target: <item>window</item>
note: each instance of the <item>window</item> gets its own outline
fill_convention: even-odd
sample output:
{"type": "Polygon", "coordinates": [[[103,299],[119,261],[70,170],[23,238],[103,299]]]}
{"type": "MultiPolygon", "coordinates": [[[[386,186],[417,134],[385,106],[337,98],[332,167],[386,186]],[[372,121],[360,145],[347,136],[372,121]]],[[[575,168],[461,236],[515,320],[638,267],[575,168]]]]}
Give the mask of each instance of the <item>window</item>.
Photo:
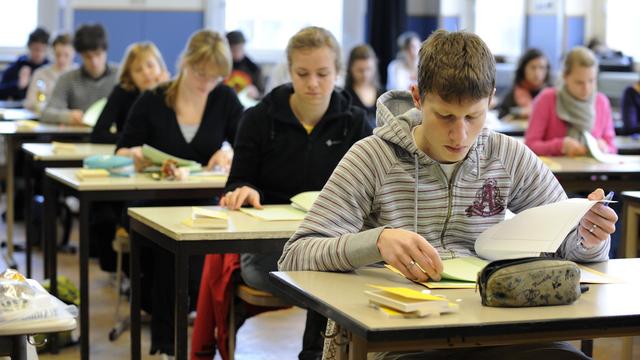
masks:
{"type": "Polygon", "coordinates": [[[523,48],[525,9],[525,0],[476,0],[475,4],[475,32],[486,42],[493,54],[516,58],[521,54],[523,48]],[[499,14],[495,9],[500,9],[499,14]]]}
{"type": "Polygon", "coordinates": [[[640,23],[637,16],[640,12],[640,2],[636,1],[618,0],[608,0],[607,4],[606,25],[606,42],[607,46],[614,50],[622,51],[626,55],[632,56],[636,61],[640,60],[640,42],[637,37],[640,32],[640,23]]]}
{"type": "Polygon", "coordinates": [[[343,0],[325,0],[321,1],[309,0],[235,0],[226,2],[225,21],[225,31],[241,30],[247,39],[246,49],[258,61],[280,62],[283,58],[283,53],[290,37],[303,27],[312,25],[326,28],[341,42],[343,30],[343,0]]]}
{"type": "Polygon", "coordinates": [[[37,27],[38,13],[38,0],[21,0],[19,1],[13,1],[10,5],[5,3],[3,11],[0,11],[0,48],[25,48],[29,34],[37,27]],[[11,8],[9,11],[9,5],[11,8]]]}

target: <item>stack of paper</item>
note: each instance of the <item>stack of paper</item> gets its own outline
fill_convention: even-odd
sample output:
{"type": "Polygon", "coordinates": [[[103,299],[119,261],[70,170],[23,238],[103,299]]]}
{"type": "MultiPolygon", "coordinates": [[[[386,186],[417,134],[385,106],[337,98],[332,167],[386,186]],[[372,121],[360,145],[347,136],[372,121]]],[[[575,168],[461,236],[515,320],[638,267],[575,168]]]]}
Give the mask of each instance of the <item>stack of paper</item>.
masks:
{"type": "Polygon", "coordinates": [[[52,152],[55,154],[66,154],[75,153],[77,150],[76,144],[58,142],[54,141],[52,143],[52,152]]]}
{"type": "Polygon", "coordinates": [[[184,224],[191,227],[206,228],[228,228],[228,216],[226,212],[221,211],[211,210],[199,207],[191,207],[191,214],[190,218],[185,219],[181,222],[184,224]]]}
{"type": "Polygon", "coordinates": [[[378,290],[365,290],[365,294],[368,298],[370,303],[381,310],[386,316],[395,317],[422,317],[430,315],[438,315],[444,313],[457,312],[459,308],[458,304],[454,303],[443,297],[432,295],[424,291],[420,291],[409,288],[399,287],[389,287],[369,285],[378,290]]]}
{"type": "Polygon", "coordinates": [[[104,178],[109,177],[110,174],[108,170],[104,169],[88,169],[84,168],[76,171],[75,176],[80,180],[90,179],[95,178],[104,178]]]}

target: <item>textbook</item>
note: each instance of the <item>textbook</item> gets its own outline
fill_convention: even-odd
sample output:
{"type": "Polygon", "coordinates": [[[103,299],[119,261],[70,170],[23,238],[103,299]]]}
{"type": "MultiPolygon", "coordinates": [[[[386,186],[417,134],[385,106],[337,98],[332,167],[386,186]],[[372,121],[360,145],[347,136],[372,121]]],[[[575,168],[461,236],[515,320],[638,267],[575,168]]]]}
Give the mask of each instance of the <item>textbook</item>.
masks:
{"type": "Polygon", "coordinates": [[[399,287],[387,287],[383,286],[369,285],[377,290],[365,290],[364,292],[368,299],[370,304],[374,305],[379,308],[386,316],[393,317],[422,317],[430,315],[438,315],[444,313],[458,312],[459,305],[451,302],[444,297],[432,295],[424,291],[420,291],[409,288],[399,287]]]}
{"type": "Polygon", "coordinates": [[[309,191],[307,192],[299,193],[290,199],[292,206],[297,209],[307,212],[311,209],[311,207],[318,197],[321,191],[309,191]]]}
{"type": "Polygon", "coordinates": [[[571,230],[574,230],[579,221],[589,210],[595,204],[599,202],[612,202],[608,200],[593,201],[582,198],[574,198],[527,209],[510,218],[488,228],[479,235],[474,245],[475,252],[481,258],[489,260],[497,260],[528,257],[536,257],[543,253],[555,253],[571,230]]]}
{"type": "Polygon", "coordinates": [[[228,228],[228,216],[226,212],[214,210],[211,210],[199,207],[191,207],[191,217],[183,220],[182,223],[186,225],[191,227],[206,228],[228,228]]]}

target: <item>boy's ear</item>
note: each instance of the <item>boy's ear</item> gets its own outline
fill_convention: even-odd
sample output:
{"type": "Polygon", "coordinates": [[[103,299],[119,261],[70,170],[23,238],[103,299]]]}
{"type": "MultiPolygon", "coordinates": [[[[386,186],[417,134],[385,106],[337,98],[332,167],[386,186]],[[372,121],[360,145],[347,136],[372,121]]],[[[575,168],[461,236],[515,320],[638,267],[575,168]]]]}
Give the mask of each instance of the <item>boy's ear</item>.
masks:
{"type": "Polygon", "coordinates": [[[421,100],[418,88],[417,89],[417,85],[413,84],[415,85],[411,85],[411,91],[413,102],[415,107],[421,110],[422,106],[421,105],[421,100]]]}

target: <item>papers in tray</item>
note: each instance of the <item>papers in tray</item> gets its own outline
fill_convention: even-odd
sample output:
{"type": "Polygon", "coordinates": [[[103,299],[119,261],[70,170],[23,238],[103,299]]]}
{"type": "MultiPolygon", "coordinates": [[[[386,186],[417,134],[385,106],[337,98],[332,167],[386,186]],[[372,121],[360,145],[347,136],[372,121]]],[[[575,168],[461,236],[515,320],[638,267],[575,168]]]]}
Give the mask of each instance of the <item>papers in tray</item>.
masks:
{"type": "Polygon", "coordinates": [[[226,212],[214,210],[211,210],[199,207],[191,207],[191,217],[187,218],[182,221],[183,224],[191,227],[204,228],[228,228],[228,216],[226,212]]]}
{"type": "Polygon", "coordinates": [[[299,193],[290,199],[292,206],[300,210],[307,212],[311,209],[311,207],[318,197],[321,191],[309,191],[307,192],[299,193]]]}
{"type": "Polygon", "coordinates": [[[369,285],[377,290],[364,290],[365,294],[368,298],[371,305],[380,309],[385,316],[394,317],[422,317],[430,315],[438,315],[443,313],[458,312],[459,305],[451,302],[444,297],[431,295],[427,292],[401,287],[389,287],[369,285]]]}
{"type": "Polygon", "coordinates": [[[608,200],[592,201],[581,198],[573,198],[528,209],[523,211],[512,218],[501,222],[490,227],[480,234],[474,245],[475,251],[479,257],[490,260],[496,260],[526,257],[538,256],[543,252],[555,253],[566,237],[576,226],[580,220],[596,202],[608,202],[608,200]]]}
{"type": "Polygon", "coordinates": [[[240,208],[240,211],[244,213],[255,217],[261,220],[266,221],[299,221],[303,220],[307,213],[305,212],[286,205],[284,206],[272,206],[261,209],[249,208],[240,208]]]}

